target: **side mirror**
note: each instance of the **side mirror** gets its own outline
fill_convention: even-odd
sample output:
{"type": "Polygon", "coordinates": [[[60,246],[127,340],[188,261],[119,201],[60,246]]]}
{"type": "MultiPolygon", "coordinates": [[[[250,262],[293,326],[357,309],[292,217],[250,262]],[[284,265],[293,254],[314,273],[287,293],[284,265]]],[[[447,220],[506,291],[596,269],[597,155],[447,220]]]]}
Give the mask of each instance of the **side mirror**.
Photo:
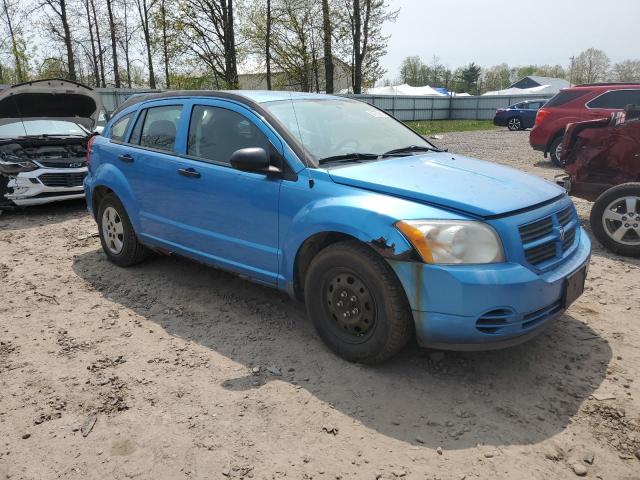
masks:
{"type": "Polygon", "coordinates": [[[269,157],[265,149],[257,147],[250,147],[248,148],[243,148],[235,151],[230,158],[230,163],[233,168],[243,171],[261,173],[267,174],[280,173],[280,169],[271,165],[269,157]]]}

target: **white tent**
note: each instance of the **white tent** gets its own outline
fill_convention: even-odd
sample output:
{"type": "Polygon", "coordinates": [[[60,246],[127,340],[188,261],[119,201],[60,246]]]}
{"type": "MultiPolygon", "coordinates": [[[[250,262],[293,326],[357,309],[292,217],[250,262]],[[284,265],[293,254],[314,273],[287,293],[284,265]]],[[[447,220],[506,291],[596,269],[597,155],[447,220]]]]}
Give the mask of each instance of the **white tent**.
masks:
{"type": "Polygon", "coordinates": [[[553,87],[549,85],[543,85],[539,86],[525,89],[515,88],[511,88],[500,90],[487,92],[482,95],[484,96],[489,95],[510,96],[527,95],[550,94],[550,95],[556,93],[553,87]]]}
{"type": "Polygon", "coordinates": [[[403,85],[380,87],[376,87],[367,89],[366,93],[374,95],[384,95],[407,96],[446,96],[446,95],[428,86],[418,87],[413,87],[407,84],[401,84],[403,85]]]}

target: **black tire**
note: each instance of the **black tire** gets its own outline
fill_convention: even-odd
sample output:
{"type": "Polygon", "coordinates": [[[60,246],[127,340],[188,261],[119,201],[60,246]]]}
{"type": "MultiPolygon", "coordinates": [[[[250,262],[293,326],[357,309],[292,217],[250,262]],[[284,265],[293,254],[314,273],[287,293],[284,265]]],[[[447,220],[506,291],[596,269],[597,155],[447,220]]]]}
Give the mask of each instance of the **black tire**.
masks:
{"type": "Polygon", "coordinates": [[[507,126],[510,131],[515,131],[524,130],[524,126],[521,118],[516,116],[512,117],[507,120],[507,126]]]}
{"type": "Polygon", "coordinates": [[[99,205],[97,219],[99,235],[103,250],[110,261],[121,267],[126,267],[139,263],[149,256],[149,250],[139,242],[126,211],[120,200],[113,194],[107,194],[101,201],[99,205]],[[104,213],[107,208],[115,209],[118,215],[122,228],[122,234],[117,237],[122,243],[122,249],[117,253],[113,252],[108,245],[109,239],[105,237],[106,233],[103,227],[103,220],[104,213]]]}
{"type": "Polygon", "coordinates": [[[626,256],[635,257],[640,257],[640,236],[636,233],[631,232],[625,233],[623,240],[628,243],[622,243],[613,238],[606,230],[612,231],[617,227],[627,225],[632,228],[637,228],[636,225],[640,227],[640,183],[627,183],[610,188],[598,197],[592,208],[590,216],[591,228],[595,236],[602,245],[607,249],[615,253],[626,256]],[[618,210],[612,212],[623,215],[620,220],[605,220],[604,216],[607,210],[618,199],[621,205],[618,210]],[[626,201],[623,207],[622,199],[626,197],[636,197],[636,202],[635,212],[629,212],[626,209],[626,201]]]}
{"type": "Polygon", "coordinates": [[[312,260],[305,281],[305,300],[308,314],[322,339],[334,352],[349,361],[371,364],[381,363],[398,353],[409,341],[414,332],[412,313],[403,289],[390,266],[376,253],[356,241],[335,243],[324,249],[312,260]],[[356,299],[356,303],[348,303],[347,310],[354,305],[359,305],[361,313],[342,322],[357,322],[364,327],[357,333],[358,327],[352,323],[348,328],[335,316],[337,302],[332,302],[332,298],[341,298],[342,292],[355,286],[350,292],[362,297],[351,296],[348,300],[356,299]],[[346,280],[341,285],[332,290],[334,284],[338,285],[342,277],[346,280]]]}
{"type": "Polygon", "coordinates": [[[557,136],[551,143],[549,147],[549,154],[552,161],[554,165],[560,168],[564,168],[564,162],[560,159],[558,155],[559,151],[558,148],[562,144],[563,138],[562,136],[557,136]]]}

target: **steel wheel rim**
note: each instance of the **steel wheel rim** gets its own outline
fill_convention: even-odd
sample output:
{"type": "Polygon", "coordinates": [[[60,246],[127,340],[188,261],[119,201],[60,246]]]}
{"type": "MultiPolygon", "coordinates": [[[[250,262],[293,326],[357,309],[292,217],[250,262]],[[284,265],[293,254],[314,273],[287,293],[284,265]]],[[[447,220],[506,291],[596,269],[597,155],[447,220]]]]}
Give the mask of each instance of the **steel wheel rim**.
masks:
{"type": "Polygon", "coordinates": [[[349,270],[342,269],[331,272],[327,276],[323,285],[323,303],[325,312],[328,317],[331,328],[338,337],[350,343],[361,343],[367,340],[375,329],[377,321],[377,314],[375,302],[370,289],[359,277],[349,270]]]}
{"type": "Polygon", "coordinates": [[[611,202],[605,209],[602,216],[602,222],[605,233],[613,240],[618,243],[631,246],[640,246],[640,197],[633,195],[629,195],[617,199],[611,202]]]}
{"type": "Polygon", "coordinates": [[[512,130],[516,130],[520,129],[520,120],[516,118],[513,118],[509,120],[509,126],[512,130]]]}
{"type": "Polygon", "coordinates": [[[555,151],[555,155],[559,162],[560,161],[561,163],[561,159],[560,157],[562,150],[562,143],[559,143],[556,147],[555,151]]]}
{"type": "Polygon", "coordinates": [[[121,217],[115,208],[111,207],[107,207],[104,211],[102,217],[102,233],[105,245],[110,252],[115,255],[120,254],[124,246],[124,229],[121,217]]]}

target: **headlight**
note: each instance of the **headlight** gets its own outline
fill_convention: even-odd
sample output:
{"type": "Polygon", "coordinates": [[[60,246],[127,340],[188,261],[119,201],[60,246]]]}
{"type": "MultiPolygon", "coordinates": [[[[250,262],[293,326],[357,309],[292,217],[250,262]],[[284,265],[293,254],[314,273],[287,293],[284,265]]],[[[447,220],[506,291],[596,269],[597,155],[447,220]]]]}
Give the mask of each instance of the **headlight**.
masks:
{"type": "Polygon", "coordinates": [[[35,170],[39,168],[36,164],[29,160],[23,160],[16,156],[10,155],[0,155],[0,173],[10,175],[14,175],[21,172],[26,172],[35,170]]]}
{"type": "Polygon", "coordinates": [[[504,261],[504,254],[501,242],[494,229],[485,223],[472,221],[408,220],[397,222],[395,225],[414,246],[425,263],[446,264],[477,264],[496,263],[504,261]]]}

